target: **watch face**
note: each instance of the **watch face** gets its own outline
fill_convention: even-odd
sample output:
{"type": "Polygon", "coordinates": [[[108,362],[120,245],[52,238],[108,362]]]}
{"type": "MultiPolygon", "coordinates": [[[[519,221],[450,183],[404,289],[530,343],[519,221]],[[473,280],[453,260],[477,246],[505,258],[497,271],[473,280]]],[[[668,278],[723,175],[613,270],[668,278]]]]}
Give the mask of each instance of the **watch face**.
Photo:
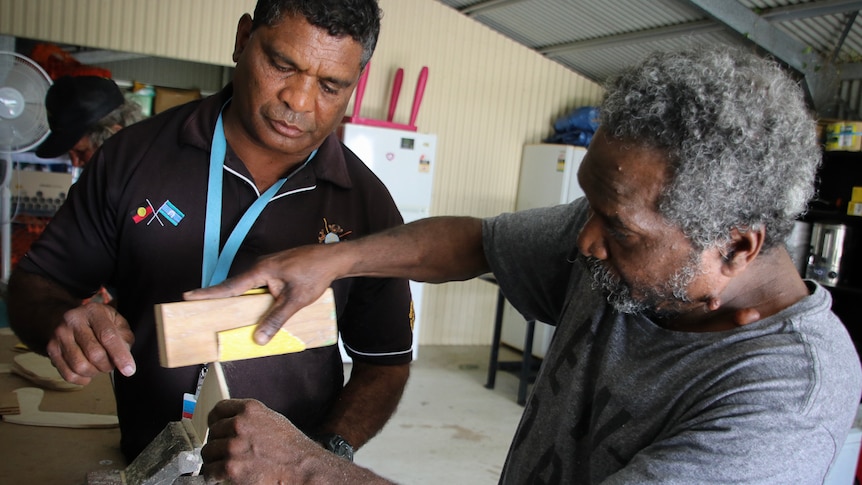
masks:
{"type": "Polygon", "coordinates": [[[327,449],[337,455],[347,459],[353,461],[354,449],[344,438],[339,435],[334,434],[329,437],[325,443],[327,449]]]}

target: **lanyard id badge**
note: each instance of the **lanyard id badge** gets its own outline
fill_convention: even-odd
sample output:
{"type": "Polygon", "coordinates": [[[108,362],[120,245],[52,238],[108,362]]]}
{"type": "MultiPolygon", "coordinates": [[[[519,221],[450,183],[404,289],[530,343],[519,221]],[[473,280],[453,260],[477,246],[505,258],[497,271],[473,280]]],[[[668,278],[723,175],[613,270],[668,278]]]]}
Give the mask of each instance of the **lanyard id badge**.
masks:
{"type": "MultiPolygon", "coordinates": [[[[231,232],[223,248],[219,251],[220,242],[224,163],[227,147],[222,114],[220,111],[215,127],[210,156],[207,192],[201,284],[202,288],[221,283],[226,278],[238,250],[251,228],[266,206],[280,190],[284,183],[308,164],[314,157],[318,150],[314,150],[304,162],[287,176],[280,179],[256,199],[243,215],[231,232]]],[[[199,374],[194,394],[185,393],[183,397],[183,417],[191,417],[208,369],[207,364],[203,364],[199,374]]]]}

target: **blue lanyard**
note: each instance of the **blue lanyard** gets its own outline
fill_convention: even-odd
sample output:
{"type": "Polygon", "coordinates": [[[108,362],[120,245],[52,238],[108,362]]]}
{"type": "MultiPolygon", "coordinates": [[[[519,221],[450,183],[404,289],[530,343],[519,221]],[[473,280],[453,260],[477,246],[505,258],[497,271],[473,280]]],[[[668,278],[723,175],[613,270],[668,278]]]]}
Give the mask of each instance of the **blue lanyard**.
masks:
{"type": "Polygon", "coordinates": [[[225,279],[238,250],[250,229],[265,207],[287,180],[304,167],[316,155],[317,149],[312,152],[306,161],[286,177],[280,179],[257,199],[246,211],[229,236],[220,254],[219,251],[221,222],[223,171],[227,143],[224,133],[222,114],[220,113],[215,127],[210,157],[206,212],[201,287],[207,287],[220,283],[225,279]]]}

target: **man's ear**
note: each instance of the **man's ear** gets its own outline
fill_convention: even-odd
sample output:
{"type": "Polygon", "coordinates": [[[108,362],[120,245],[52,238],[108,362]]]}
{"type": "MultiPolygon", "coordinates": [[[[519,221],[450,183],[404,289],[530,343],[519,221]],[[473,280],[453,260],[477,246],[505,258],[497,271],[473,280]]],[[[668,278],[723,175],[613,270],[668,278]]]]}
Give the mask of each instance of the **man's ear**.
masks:
{"type": "Polygon", "coordinates": [[[730,235],[731,240],[726,247],[723,253],[723,259],[722,272],[728,276],[733,276],[743,271],[759,254],[762,248],[766,235],[763,225],[754,227],[741,229],[737,227],[732,228],[730,235]]]}
{"type": "Polygon", "coordinates": [[[233,61],[236,63],[239,59],[247,44],[252,32],[252,26],[253,24],[252,17],[247,13],[241,16],[238,23],[235,41],[234,51],[232,57],[233,61]]]}

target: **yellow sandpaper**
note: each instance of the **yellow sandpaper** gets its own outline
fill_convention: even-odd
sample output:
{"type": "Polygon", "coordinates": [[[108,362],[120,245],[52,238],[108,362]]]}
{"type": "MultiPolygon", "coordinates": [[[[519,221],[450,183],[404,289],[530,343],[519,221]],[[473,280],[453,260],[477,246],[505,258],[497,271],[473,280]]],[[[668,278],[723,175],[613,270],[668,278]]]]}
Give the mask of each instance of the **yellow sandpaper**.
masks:
{"type": "Polygon", "coordinates": [[[306,343],[286,330],[279,330],[267,345],[259,345],[253,340],[253,335],[256,325],[242,327],[218,332],[219,361],[227,361],[247,359],[302,351],[306,349],[306,343]]]}

